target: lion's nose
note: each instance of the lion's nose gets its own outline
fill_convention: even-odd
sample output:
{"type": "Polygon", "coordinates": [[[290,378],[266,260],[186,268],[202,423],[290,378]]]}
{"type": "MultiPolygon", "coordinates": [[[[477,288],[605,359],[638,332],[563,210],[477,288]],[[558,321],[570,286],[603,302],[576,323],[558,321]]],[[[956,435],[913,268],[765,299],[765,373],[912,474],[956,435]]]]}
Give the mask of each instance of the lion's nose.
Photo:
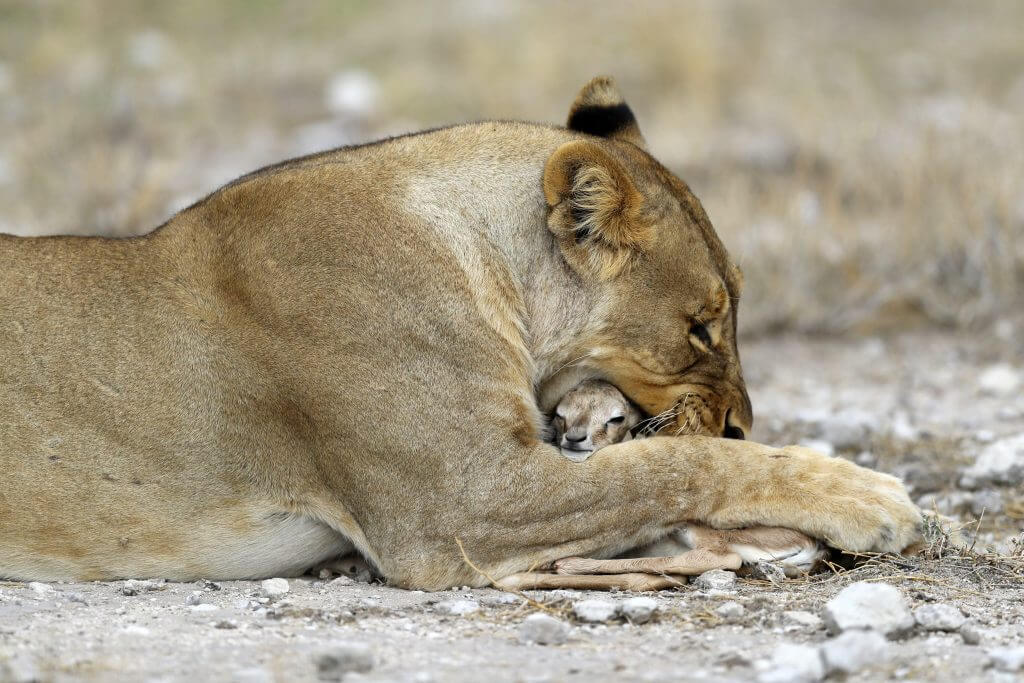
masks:
{"type": "Polygon", "coordinates": [[[722,436],[728,438],[741,440],[745,439],[745,434],[743,428],[734,421],[733,412],[731,410],[727,413],[722,436]]]}
{"type": "Polygon", "coordinates": [[[565,434],[565,440],[571,443],[576,444],[584,441],[587,437],[586,433],[572,432],[565,434]]]}

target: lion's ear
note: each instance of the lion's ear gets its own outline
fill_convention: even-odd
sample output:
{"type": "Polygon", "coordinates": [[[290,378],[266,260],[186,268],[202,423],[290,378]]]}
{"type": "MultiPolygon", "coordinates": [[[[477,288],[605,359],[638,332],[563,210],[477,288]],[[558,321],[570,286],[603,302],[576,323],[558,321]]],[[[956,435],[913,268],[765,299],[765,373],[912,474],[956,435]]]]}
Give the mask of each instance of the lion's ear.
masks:
{"type": "Polygon", "coordinates": [[[633,113],[617,89],[612,78],[605,76],[600,76],[593,79],[583,87],[570,108],[567,127],[572,130],[602,137],[627,141],[645,150],[646,145],[633,113]]]}
{"type": "Polygon", "coordinates": [[[596,144],[586,141],[576,141],[563,144],[550,157],[544,170],[543,187],[546,200],[552,209],[548,222],[549,228],[558,240],[566,260],[578,272],[607,280],[621,272],[637,252],[642,251],[652,236],[651,228],[642,219],[644,199],[621,164],[596,144]]]}

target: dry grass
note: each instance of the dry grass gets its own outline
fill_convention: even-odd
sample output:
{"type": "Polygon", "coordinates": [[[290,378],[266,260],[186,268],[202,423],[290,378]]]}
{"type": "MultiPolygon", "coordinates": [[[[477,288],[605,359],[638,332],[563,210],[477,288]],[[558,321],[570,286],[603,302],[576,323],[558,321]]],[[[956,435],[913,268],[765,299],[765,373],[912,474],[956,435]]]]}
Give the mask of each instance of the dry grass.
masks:
{"type": "Polygon", "coordinates": [[[177,2],[0,0],[0,230],[129,234],[147,231],[181,205],[251,167],[314,149],[460,120],[494,117],[560,121],[578,86],[597,73],[613,73],[629,98],[656,154],[690,181],[746,273],[749,286],[742,319],[747,332],[782,328],[839,331],[912,320],[976,327],[1021,305],[1024,276],[1024,5],[1012,2],[789,2],[782,5],[739,0],[719,2],[559,3],[451,0],[441,3],[282,1],[177,2]],[[337,74],[348,74],[349,100],[329,105],[325,94],[337,74]],[[360,94],[360,74],[365,74],[375,95],[360,94]]]}

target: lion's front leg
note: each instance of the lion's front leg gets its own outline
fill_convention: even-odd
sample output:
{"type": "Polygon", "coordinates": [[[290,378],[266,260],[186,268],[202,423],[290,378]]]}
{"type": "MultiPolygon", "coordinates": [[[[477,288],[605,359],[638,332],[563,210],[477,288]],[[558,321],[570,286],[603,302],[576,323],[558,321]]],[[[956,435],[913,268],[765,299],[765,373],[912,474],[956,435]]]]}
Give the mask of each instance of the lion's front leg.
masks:
{"type": "MultiPolygon", "coordinates": [[[[849,551],[899,552],[919,539],[921,516],[898,479],[801,448],[778,449],[750,442],[704,437],[655,437],[606,447],[581,464],[565,460],[552,445],[541,444],[515,458],[514,471],[506,463],[475,459],[472,488],[480,492],[458,516],[460,521],[447,530],[429,529],[429,537],[461,538],[467,555],[491,577],[498,580],[570,556],[606,558],[647,543],[688,522],[723,528],[770,526],[793,529],[849,551]]],[[[433,573],[431,587],[483,581],[483,577],[465,565],[453,540],[431,554],[433,561],[451,560],[453,564],[425,564],[433,573]]],[[[402,575],[384,570],[404,585],[422,585],[425,579],[417,573],[402,575]]]]}
{"type": "Polygon", "coordinates": [[[829,457],[805,448],[794,446],[778,449],[768,448],[747,442],[756,452],[742,462],[727,456],[720,461],[724,470],[714,487],[720,498],[699,520],[713,527],[730,529],[758,525],[795,529],[839,549],[857,552],[900,552],[920,540],[922,519],[920,510],[912,503],[902,482],[895,477],[864,468],[842,459],[829,457]]]}

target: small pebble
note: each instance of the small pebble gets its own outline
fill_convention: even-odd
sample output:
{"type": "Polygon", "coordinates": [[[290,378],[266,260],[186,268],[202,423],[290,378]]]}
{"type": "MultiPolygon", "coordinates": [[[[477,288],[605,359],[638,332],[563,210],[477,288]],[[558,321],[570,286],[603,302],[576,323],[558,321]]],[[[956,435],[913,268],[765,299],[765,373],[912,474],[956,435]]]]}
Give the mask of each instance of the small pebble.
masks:
{"type": "Polygon", "coordinates": [[[767,580],[774,584],[780,583],[786,579],[786,574],[784,569],[776,563],[764,561],[759,561],[750,568],[750,577],[759,580],[767,580]]]}
{"type": "Polygon", "coordinates": [[[319,680],[340,681],[347,673],[368,673],[374,666],[373,655],[369,647],[360,643],[339,643],[323,651],[315,657],[319,680]]]}
{"type": "Polygon", "coordinates": [[[927,631],[946,631],[951,632],[959,630],[966,623],[966,618],[957,607],[943,603],[934,603],[923,605],[914,610],[914,617],[920,627],[927,631]]]}
{"type": "Polygon", "coordinates": [[[715,614],[724,619],[736,619],[741,617],[745,614],[746,610],[740,603],[733,601],[728,601],[723,603],[714,609],[715,614]]]}
{"type": "Polygon", "coordinates": [[[187,597],[186,595],[185,604],[189,606],[194,606],[202,604],[208,602],[202,591],[193,591],[187,597]]]}
{"type": "Polygon", "coordinates": [[[271,598],[278,598],[288,593],[290,589],[288,581],[282,578],[272,578],[261,581],[261,590],[264,596],[271,598]]]}
{"type": "Polygon", "coordinates": [[[877,632],[852,630],[843,633],[835,638],[824,643],[821,648],[821,654],[827,674],[839,673],[851,675],[871,666],[883,663],[891,657],[890,647],[885,637],[877,632]]]}
{"type": "Polygon", "coordinates": [[[968,645],[975,646],[980,644],[981,640],[981,635],[976,626],[970,623],[966,623],[960,628],[959,632],[964,643],[968,645]]]}
{"type": "Polygon", "coordinates": [[[556,645],[566,642],[569,630],[567,624],[561,620],[542,613],[535,613],[526,617],[520,625],[518,633],[518,638],[521,643],[528,644],[533,643],[543,645],[556,645]]]}
{"type": "Polygon", "coordinates": [[[717,569],[703,573],[694,579],[693,584],[698,590],[730,590],[735,587],[736,579],[736,574],[731,571],[717,569]]]}
{"type": "Polygon", "coordinates": [[[618,610],[616,604],[607,600],[595,599],[587,599],[574,602],[572,606],[574,614],[582,621],[591,623],[604,622],[614,618],[618,610]]]}
{"type": "Polygon", "coordinates": [[[456,616],[462,616],[474,613],[479,611],[480,607],[479,603],[473,600],[455,599],[457,600],[448,600],[436,603],[435,609],[441,613],[456,616]]]}
{"type": "Polygon", "coordinates": [[[639,596],[625,599],[621,604],[621,609],[622,613],[631,623],[640,624],[645,623],[650,620],[658,608],[658,603],[652,598],[644,596],[639,596]]]}

